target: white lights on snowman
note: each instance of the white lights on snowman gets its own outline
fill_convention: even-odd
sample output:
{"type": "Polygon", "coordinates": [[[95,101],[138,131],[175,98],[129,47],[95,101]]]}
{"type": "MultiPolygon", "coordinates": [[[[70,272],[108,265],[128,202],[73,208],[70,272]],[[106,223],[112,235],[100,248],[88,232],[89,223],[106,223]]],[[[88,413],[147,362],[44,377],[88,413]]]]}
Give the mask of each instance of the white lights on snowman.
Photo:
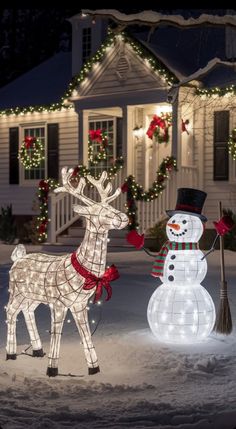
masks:
{"type": "Polygon", "coordinates": [[[170,218],[167,224],[166,229],[168,240],[156,256],[152,271],[153,277],[160,277],[163,282],[151,296],[148,306],[147,315],[149,324],[153,333],[160,341],[174,343],[189,343],[203,341],[212,331],[215,321],[215,308],[211,296],[201,284],[207,273],[207,263],[203,253],[199,249],[198,244],[203,232],[203,224],[207,219],[201,213],[206,196],[206,192],[190,188],[179,188],[176,209],[166,211],[170,218]]]}

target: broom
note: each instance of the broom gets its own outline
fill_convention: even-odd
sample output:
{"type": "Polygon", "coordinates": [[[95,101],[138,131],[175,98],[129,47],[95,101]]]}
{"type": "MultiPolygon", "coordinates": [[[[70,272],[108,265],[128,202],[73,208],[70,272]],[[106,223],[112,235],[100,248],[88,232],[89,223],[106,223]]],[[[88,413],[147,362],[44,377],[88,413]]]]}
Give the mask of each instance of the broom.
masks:
{"type": "MultiPolygon", "coordinates": [[[[224,239],[223,235],[220,235],[220,263],[221,271],[220,294],[220,303],[216,317],[215,324],[213,330],[218,333],[229,335],[232,331],[232,321],[230,308],[228,298],[227,287],[227,283],[225,277],[224,249],[224,239]]],[[[222,218],[222,204],[220,200],[219,205],[219,210],[220,218],[222,218]]]]}

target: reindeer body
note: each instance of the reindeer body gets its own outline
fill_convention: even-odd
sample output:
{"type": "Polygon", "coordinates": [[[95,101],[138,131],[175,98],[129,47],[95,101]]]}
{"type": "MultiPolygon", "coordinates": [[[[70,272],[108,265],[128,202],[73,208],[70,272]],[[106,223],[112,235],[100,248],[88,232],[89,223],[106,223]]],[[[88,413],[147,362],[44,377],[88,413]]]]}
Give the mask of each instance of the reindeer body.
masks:
{"type": "MultiPolygon", "coordinates": [[[[87,309],[88,301],[95,291],[96,287],[89,290],[83,289],[85,278],[80,275],[73,266],[71,260],[71,254],[59,256],[44,254],[32,253],[16,259],[10,271],[10,278],[9,289],[10,295],[7,310],[8,333],[7,342],[7,359],[16,359],[16,318],[19,312],[23,312],[33,348],[33,356],[44,356],[35,320],[34,311],[40,303],[48,304],[51,309],[51,340],[47,375],[52,376],[58,375],[58,367],[60,344],[62,329],[67,310],[70,309],[80,334],[84,348],[85,356],[89,370],[89,374],[93,374],[99,371],[97,356],[91,338],[91,334],[88,321],[87,309]]],[[[72,189],[69,181],[71,172],[63,169],[63,181],[64,187],[56,190],[57,192],[68,191],[80,198],[87,206],[75,206],[74,210],[86,217],[86,229],[83,241],[75,254],[80,265],[97,277],[101,277],[105,273],[108,229],[120,229],[126,226],[128,222],[127,216],[109,205],[108,202],[117,197],[117,191],[112,197],[106,197],[112,188],[109,183],[105,189],[103,185],[107,176],[104,171],[99,181],[94,179],[89,176],[89,180],[98,188],[101,198],[101,203],[95,203],[81,193],[85,185],[84,179],[80,181],[77,191],[72,189]]]]}

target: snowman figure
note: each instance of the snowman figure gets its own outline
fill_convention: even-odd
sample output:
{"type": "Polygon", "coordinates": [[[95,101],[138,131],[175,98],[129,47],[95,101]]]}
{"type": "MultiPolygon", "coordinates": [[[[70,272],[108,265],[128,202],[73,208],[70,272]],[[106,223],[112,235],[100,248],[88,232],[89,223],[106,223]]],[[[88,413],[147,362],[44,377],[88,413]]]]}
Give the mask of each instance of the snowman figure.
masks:
{"type": "Polygon", "coordinates": [[[198,242],[202,235],[204,229],[203,224],[207,219],[201,212],[207,194],[200,190],[189,188],[179,188],[178,192],[176,208],[166,212],[170,218],[166,228],[168,240],[156,256],[152,271],[153,277],[160,277],[163,282],[152,295],[149,302],[147,314],[150,327],[154,335],[161,341],[173,343],[188,343],[202,341],[210,334],[215,322],[215,308],[211,296],[201,284],[207,273],[207,263],[203,253],[199,250],[198,242]]]}

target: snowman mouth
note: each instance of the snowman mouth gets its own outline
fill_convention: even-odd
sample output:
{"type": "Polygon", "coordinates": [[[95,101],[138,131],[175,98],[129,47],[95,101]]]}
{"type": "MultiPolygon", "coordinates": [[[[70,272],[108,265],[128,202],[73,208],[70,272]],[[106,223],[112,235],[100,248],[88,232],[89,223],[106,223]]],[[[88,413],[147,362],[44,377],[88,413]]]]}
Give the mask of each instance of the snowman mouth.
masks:
{"type": "Polygon", "coordinates": [[[177,237],[182,236],[186,234],[187,230],[183,231],[179,233],[176,233],[172,231],[174,230],[170,229],[171,234],[177,237]]]}

